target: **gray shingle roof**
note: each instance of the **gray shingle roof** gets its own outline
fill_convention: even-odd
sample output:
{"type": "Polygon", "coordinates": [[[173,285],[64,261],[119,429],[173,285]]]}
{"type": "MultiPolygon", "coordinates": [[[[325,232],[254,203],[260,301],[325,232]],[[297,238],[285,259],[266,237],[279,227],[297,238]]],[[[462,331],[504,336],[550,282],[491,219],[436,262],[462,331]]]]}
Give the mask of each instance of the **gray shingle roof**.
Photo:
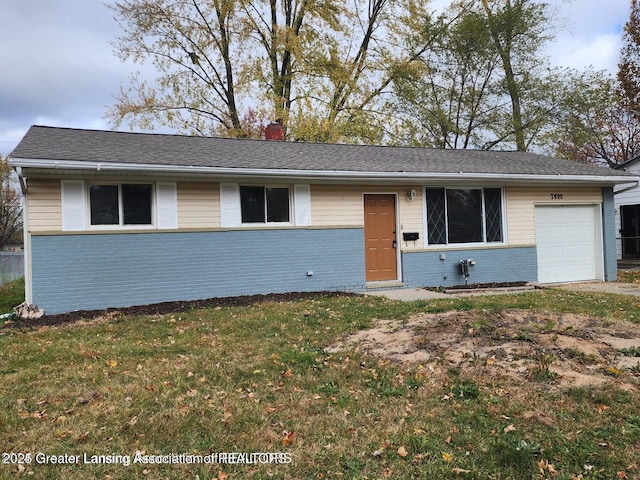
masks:
{"type": "Polygon", "coordinates": [[[607,177],[626,176],[623,172],[581,163],[556,159],[533,153],[523,152],[435,149],[404,147],[303,143],[139,133],[88,130],[39,126],[32,126],[10,156],[13,160],[26,159],[99,162],[104,164],[117,163],[146,165],[251,169],[352,172],[456,174],[462,171],[466,174],[529,175],[557,175],[607,177]]]}

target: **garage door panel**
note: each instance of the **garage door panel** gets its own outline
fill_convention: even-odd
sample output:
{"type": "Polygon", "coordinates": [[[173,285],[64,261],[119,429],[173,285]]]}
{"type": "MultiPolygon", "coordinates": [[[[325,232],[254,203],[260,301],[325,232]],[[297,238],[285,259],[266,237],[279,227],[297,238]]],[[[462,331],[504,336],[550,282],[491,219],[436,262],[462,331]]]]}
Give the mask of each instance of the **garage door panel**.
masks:
{"type": "Polygon", "coordinates": [[[600,243],[597,236],[599,231],[597,207],[592,205],[580,206],[536,206],[536,234],[538,265],[538,278],[541,283],[565,282],[597,279],[600,243]]]}

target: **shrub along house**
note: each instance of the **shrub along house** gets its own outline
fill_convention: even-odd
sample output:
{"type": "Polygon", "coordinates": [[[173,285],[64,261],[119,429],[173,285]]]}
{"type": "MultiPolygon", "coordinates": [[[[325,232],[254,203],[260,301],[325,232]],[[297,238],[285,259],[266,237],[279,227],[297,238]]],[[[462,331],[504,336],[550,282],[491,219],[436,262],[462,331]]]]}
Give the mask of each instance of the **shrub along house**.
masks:
{"type": "Polygon", "coordinates": [[[12,153],[9,161],[18,173],[25,196],[26,298],[50,313],[247,294],[304,291],[364,291],[369,288],[443,286],[470,283],[525,281],[557,282],[616,279],[616,261],[613,187],[636,182],[637,176],[588,165],[554,159],[531,153],[300,143],[98,131],[33,126],[12,153]]]}

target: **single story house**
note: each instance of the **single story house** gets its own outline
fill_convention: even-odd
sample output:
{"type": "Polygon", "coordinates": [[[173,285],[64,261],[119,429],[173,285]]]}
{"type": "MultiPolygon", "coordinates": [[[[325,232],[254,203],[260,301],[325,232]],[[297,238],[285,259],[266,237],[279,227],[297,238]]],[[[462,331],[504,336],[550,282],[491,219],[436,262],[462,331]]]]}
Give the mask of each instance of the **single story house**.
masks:
{"type": "MultiPolygon", "coordinates": [[[[640,188],[635,188],[632,186],[620,185],[614,188],[615,197],[616,229],[617,234],[616,249],[616,253],[617,259],[634,260],[640,259],[640,188]]],[[[627,172],[636,175],[640,175],[640,157],[636,157],[616,167],[616,170],[627,172]]]]}
{"type": "Polygon", "coordinates": [[[248,294],[302,291],[363,291],[378,287],[433,287],[472,283],[534,281],[543,283],[617,279],[614,186],[636,184],[638,175],[521,152],[454,150],[399,147],[304,143],[101,131],[33,126],[9,157],[18,174],[25,197],[25,271],[27,300],[51,313],[248,294]]]}

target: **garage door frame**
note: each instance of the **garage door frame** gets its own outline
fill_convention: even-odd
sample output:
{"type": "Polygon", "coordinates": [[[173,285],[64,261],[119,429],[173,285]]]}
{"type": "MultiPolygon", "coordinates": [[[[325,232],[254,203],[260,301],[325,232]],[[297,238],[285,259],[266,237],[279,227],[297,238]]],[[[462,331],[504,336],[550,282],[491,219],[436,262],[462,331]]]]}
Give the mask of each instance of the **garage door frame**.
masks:
{"type": "Polygon", "coordinates": [[[594,229],[594,243],[595,278],[578,278],[572,279],[568,278],[548,279],[540,275],[541,271],[540,258],[538,255],[538,279],[540,283],[569,283],[578,281],[599,280],[604,280],[604,271],[603,230],[602,207],[601,203],[582,203],[576,204],[572,203],[556,204],[540,203],[542,204],[535,204],[536,238],[536,245],[539,246],[538,229],[538,209],[549,208],[573,208],[578,207],[591,208],[593,212],[593,217],[595,222],[594,229]]]}

